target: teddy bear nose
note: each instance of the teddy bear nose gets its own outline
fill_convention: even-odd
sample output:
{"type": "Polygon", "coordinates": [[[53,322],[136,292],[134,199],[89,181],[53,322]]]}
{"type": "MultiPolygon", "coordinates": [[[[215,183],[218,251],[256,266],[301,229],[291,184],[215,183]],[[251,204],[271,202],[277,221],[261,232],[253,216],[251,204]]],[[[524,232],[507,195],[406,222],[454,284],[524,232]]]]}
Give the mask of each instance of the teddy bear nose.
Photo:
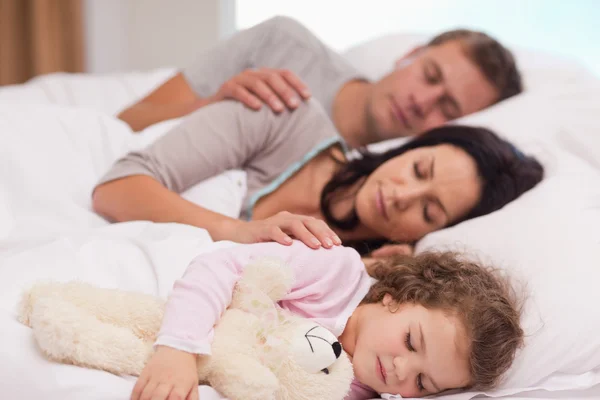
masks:
{"type": "Polygon", "coordinates": [[[340,356],[342,351],[342,347],[340,343],[338,342],[334,342],[332,345],[332,346],[336,359],[340,356]]]}

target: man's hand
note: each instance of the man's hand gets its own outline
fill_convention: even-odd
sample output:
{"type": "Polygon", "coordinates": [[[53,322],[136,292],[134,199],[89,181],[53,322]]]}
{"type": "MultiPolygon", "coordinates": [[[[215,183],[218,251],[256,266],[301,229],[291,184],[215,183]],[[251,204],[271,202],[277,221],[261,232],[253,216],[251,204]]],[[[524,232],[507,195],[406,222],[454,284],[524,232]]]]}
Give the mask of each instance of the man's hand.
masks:
{"type": "Polygon", "coordinates": [[[305,84],[300,80],[296,74],[288,70],[262,68],[257,70],[249,69],[235,76],[223,84],[218,91],[218,92],[209,98],[209,102],[216,102],[225,99],[234,99],[239,101],[251,108],[257,110],[261,108],[263,103],[265,103],[276,112],[281,112],[286,107],[293,110],[298,107],[301,101],[308,99],[311,95],[309,90],[305,84]]]}
{"type": "Polygon", "coordinates": [[[146,365],[135,385],[131,396],[131,400],[199,400],[198,387],[197,355],[189,353],[172,348],[163,346],[159,346],[157,350],[146,365]]]}

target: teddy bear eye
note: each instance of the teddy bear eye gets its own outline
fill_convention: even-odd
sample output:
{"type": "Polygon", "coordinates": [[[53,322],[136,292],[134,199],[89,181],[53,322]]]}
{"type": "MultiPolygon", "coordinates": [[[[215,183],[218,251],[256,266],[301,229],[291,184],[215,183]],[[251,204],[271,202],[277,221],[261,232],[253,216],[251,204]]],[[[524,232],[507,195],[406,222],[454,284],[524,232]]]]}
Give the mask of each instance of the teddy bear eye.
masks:
{"type": "Polygon", "coordinates": [[[326,368],[325,368],[321,371],[327,375],[329,374],[329,370],[326,368]]]}

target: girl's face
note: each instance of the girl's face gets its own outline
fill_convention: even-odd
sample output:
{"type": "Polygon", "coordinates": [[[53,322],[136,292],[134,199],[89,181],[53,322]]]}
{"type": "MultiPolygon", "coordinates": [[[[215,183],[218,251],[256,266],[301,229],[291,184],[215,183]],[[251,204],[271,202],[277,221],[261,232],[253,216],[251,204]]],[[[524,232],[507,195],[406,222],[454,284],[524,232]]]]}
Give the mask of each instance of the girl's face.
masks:
{"type": "MultiPolygon", "coordinates": [[[[342,343],[352,355],[356,379],[379,393],[399,394],[403,397],[420,397],[451,389],[466,387],[471,382],[468,361],[469,344],[462,323],[457,319],[439,310],[429,310],[419,305],[405,304],[397,308],[390,295],[386,294],[382,303],[362,305],[358,309],[358,315],[353,330],[355,339],[349,343],[342,343]]],[[[350,319],[349,326],[353,325],[350,319]]]]}
{"type": "Polygon", "coordinates": [[[463,149],[447,144],[414,149],[388,160],[373,172],[358,191],[355,202],[356,211],[363,227],[369,236],[380,237],[402,242],[412,242],[420,239],[428,233],[442,228],[466,215],[478,202],[482,188],[475,161],[463,149]]]}

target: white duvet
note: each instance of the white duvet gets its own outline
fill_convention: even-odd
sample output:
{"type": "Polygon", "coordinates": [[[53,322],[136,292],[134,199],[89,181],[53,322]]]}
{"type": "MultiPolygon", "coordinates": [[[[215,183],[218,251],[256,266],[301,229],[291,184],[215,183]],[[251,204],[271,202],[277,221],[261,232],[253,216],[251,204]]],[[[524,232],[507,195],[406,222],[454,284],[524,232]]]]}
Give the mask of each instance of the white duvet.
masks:
{"type": "MultiPolygon", "coordinates": [[[[48,362],[39,353],[28,329],[15,320],[15,306],[22,290],[35,281],[48,279],[63,280],[80,279],[97,285],[138,291],[165,296],[194,255],[233,243],[213,243],[205,230],[177,224],[158,224],[145,221],[111,225],[90,211],[90,194],[95,183],[117,157],[161,135],[173,122],[169,121],[151,128],[143,135],[135,137],[125,125],[111,115],[169,75],[170,71],[162,70],[151,73],[99,77],[57,75],[40,78],[28,84],[0,89],[0,333],[0,392],[4,398],[58,400],[85,399],[127,399],[135,379],[115,376],[104,372],[48,362]]],[[[191,189],[185,196],[205,206],[230,215],[237,215],[244,192],[244,175],[236,171],[231,171],[191,189]]],[[[560,376],[555,375],[550,386],[538,385],[511,398],[549,399],[554,398],[588,399],[600,397],[597,373],[578,376],[572,391],[552,393],[532,390],[537,387],[560,389],[560,376]]],[[[442,232],[425,243],[433,245],[452,232],[458,232],[458,236],[447,238],[445,243],[468,237],[464,232],[479,232],[486,227],[485,222],[473,221],[473,230],[469,231],[469,225],[460,225],[447,233],[442,232]]],[[[585,207],[600,207],[600,195],[592,191],[581,191],[592,197],[583,201],[585,207]]],[[[205,387],[201,388],[201,399],[220,398],[212,389],[205,387]]],[[[475,394],[465,393],[445,397],[458,400],[472,399],[475,394]]],[[[497,213],[490,224],[502,224],[502,214],[497,213]]],[[[514,206],[518,215],[527,215],[527,211],[514,206]]],[[[506,236],[507,247],[519,247],[506,236]]],[[[594,182],[596,175],[586,175],[586,182],[594,182]]],[[[553,209],[557,210],[563,205],[557,200],[553,209]]],[[[573,377],[563,377],[573,383],[573,377]]],[[[536,204],[534,200],[522,204],[536,204]]],[[[511,392],[497,392],[496,396],[511,392]]]]}

